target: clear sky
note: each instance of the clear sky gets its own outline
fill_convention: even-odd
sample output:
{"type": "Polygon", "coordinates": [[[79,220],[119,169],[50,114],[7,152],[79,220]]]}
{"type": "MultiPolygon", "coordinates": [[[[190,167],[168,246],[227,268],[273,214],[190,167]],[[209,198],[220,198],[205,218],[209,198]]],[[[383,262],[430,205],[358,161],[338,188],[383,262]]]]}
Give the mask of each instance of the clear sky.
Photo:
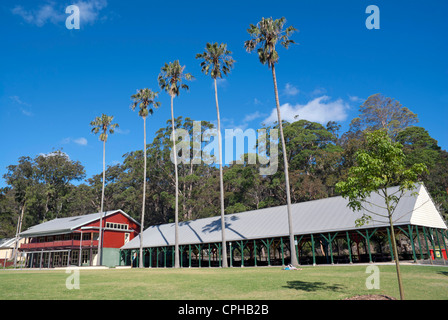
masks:
{"type": "MultiPolygon", "coordinates": [[[[122,163],[124,153],[143,148],[143,123],[140,117],[130,109],[130,97],[137,89],[148,87],[158,91],[157,77],[163,64],[178,59],[196,79],[190,83],[190,92],[182,92],[174,104],[175,115],[200,120],[214,121],[216,117],[212,80],[202,74],[195,53],[203,52],[206,42],[226,42],[237,64],[230,75],[219,83],[219,96],[223,128],[260,128],[260,123],[270,121],[275,104],[272,78],[269,68],[260,64],[255,53],[249,54],[244,49],[244,41],[249,39],[247,29],[251,23],[255,24],[263,17],[285,17],[288,24],[300,30],[291,37],[299,43],[288,50],[279,49],[280,59],[276,70],[284,119],[291,120],[297,113],[302,118],[323,123],[333,120],[341,124],[343,133],[364,99],[376,93],[395,98],[419,116],[420,122],[446,151],[448,144],[447,126],[448,114],[448,55],[447,28],[448,2],[431,0],[401,1],[370,0],[258,1],[192,1],[40,0],[18,1],[2,0],[0,4],[0,175],[5,174],[7,165],[16,164],[20,156],[34,156],[61,148],[74,160],[79,160],[85,166],[88,178],[102,171],[102,146],[97,137],[90,133],[90,121],[104,113],[114,116],[121,129],[108,140],[106,157],[108,165],[122,163]],[[65,7],[77,4],[81,11],[81,29],[67,30],[65,7]],[[380,10],[380,30],[369,30],[365,26],[367,5],[376,5],[380,10]]],[[[160,93],[161,106],[148,121],[148,141],[152,141],[155,132],[170,120],[170,102],[167,93],[160,93]]],[[[5,186],[1,177],[0,186],[5,186]]]]}

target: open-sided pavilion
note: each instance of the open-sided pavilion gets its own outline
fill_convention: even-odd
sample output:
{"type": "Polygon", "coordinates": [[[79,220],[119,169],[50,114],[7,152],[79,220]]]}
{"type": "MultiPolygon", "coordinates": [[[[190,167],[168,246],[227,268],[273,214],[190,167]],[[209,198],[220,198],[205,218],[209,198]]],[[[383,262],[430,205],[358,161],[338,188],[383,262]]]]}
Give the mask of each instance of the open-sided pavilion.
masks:
{"type": "MultiPolygon", "coordinates": [[[[300,264],[324,264],[393,261],[394,257],[391,248],[390,227],[382,196],[374,193],[369,199],[371,211],[376,212],[382,216],[373,215],[366,211],[354,212],[347,206],[348,200],[341,197],[335,197],[293,204],[292,209],[292,217],[296,251],[300,264]],[[358,227],[354,222],[364,214],[369,214],[373,218],[368,224],[358,227]]],[[[274,207],[226,215],[225,220],[226,241],[228,256],[228,266],[242,266],[285,265],[290,263],[290,251],[288,222],[286,206],[274,207]]],[[[399,251],[400,260],[446,259],[448,237],[447,226],[424,185],[420,183],[416,189],[404,195],[395,210],[393,218],[399,251]]],[[[182,267],[221,267],[222,234],[220,216],[216,216],[179,223],[179,239],[180,263],[182,267]]],[[[174,262],[175,227],[173,223],[150,226],[143,233],[144,267],[172,267],[174,262]]],[[[138,266],[138,253],[140,246],[140,234],[121,248],[119,265],[129,265],[138,266]]],[[[389,193],[397,192],[398,187],[389,188],[389,193]]]]}

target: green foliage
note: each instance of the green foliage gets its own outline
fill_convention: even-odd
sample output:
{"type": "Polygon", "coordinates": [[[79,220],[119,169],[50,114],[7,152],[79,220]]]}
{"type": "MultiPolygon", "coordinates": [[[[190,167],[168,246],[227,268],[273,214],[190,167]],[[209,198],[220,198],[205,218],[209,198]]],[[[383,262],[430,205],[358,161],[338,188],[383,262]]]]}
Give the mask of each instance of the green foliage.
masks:
{"type": "Polygon", "coordinates": [[[181,66],[178,59],[173,62],[167,63],[161,68],[161,72],[158,77],[158,82],[161,89],[166,91],[172,97],[180,95],[180,89],[190,90],[189,89],[188,85],[184,83],[184,79],[188,81],[195,79],[190,73],[184,73],[185,66],[181,66]]]}
{"type": "Polygon", "coordinates": [[[207,75],[209,74],[213,79],[222,78],[223,74],[226,75],[229,73],[235,61],[231,57],[232,52],[227,49],[227,45],[222,42],[219,46],[217,42],[212,44],[208,43],[206,45],[205,52],[196,54],[196,59],[201,59],[202,61],[200,65],[203,73],[207,75]]]}
{"type": "Polygon", "coordinates": [[[373,131],[381,129],[386,131],[389,136],[394,140],[401,131],[410,126],[418,122],[418,117],[407,108],[402,106],[399,101],[389,97],[384,97],[382,94],[378,93],[369,97],[359,108],[360,114],[358,117],[353,119],[350,124],[350,131],[360,134],[364,131],[373,131]]]}
{"type": "Polygon", "coordinates": [[[96,117],[93,121],[89,122],[92,127],[91,131],[95,134],[101,133],[100,134],[100,140],[104,142],[106,142],[108,138],[108,134],[107,134],[109,131],[109,134],[113,134],[116,128],[120,126],[117,124],[112,124],[113,118],[115,117],[111,116],[106,116],[108,115],[104,114],[103,113],[101,117],[96,117]]]}
{"type": "MultiPolygon", "coordinates": [[[[356,154],[356,161],[357,165],[352,167],[349,172],[349,177],[344,181],[336,184],[337,191],[344,197],[349,199],[349,206],[352,210],[357,211],[363,209],[373,214],[379,215],[380,214],[368,209],[365,204],[368,203],[368,197],[373,193],[378,193],[384,198],[388,216],[387,218],[392,216],[395,208],[404,192],[415,189],[415,185],[419,180],[419,176],[427,170],[426,165],[419,163],[415,163],[409,168],[406,167],[405,156],[401,144],[393,142],[384,130],[378,130],[366,134],[366,148],[359,150],[356,154]],[[399,185],[399,193],[387,194],[387,188],[399,185]]],[[[358,225],[362,225],[371,220],[371,216],[365,213],[362,218],[356,221],[358,225]]]]}
{"type": "Polygon", "coordinates": [[[153,114],[155,108],[160,107],[160,102],[154,100],[158,97],[158,92],[155,92],[147,88],[139,89],[136,94],[132,95],[131,98],[134,101],[131,105],[131,109],[134,110],[139,106],[139,116],[143,117],[143,118],[153,114]]]}
{"type": "Polygon", "coordinates": [[[278,42],[284,48],[288,49],[290,45],[296,43],[288,38],[296,31],[298,30],[291,26],[283,30],[283,28],[287,20],[283,17],[279,19],[267,18],[262,18],[262,20],[255,25],[251,24],[247,31],[252,39],[245,41],[244,46],[247,52],[251,52],[257,49],[258,56],[260,61],[263,65],[267,64],[270,69],[274,64],[278,62],[279,56],[276,50],[276,46],[278,42]]]}
{"type": "MultiPolygon", "coordinates": [[[[386,132],[374,133],[371,127],[360,133],[347,132],[338,138],[339,125],[333,122],[323,125],[305,120],[300,120],[293,123],[283,122],[290,173],[291,196],[293,203],[330,197],[347,192],[342,189],[335,190],[337,181],[345,181],[347,190],[365,183],[361,191],[352,192],[352,196],[367,196],[367,192],[399,184],[405,181],[423,181],[441,213],[448,217],[448,152],[441,149],[424,128],[408,126],[399,131],[393,139],[386,132]],[[355,173],[360,178],[354,179],[355,173]]],[[[101,199],[102,178],[100,173],[89,178],[81,184],[74,183],[85,179],[85,170],[80,162],[71,160],[64,152],[59,150],[46,155],[39,155],[34,158],[21,157],[16,164],[8,166],[4,177],[7,187],[0,190],[0,236],[14,236],[22,205],[27,203],[22,230],[49,219],[99,212],[101,199]]],[[[226,214],[285,204],[286,195],[282,162],[274,175],[262,177],[259,173],[260,164],[249,165],[245,154],[243,164],[233,163],[223,167],[226,214]]],[[[166,126],[157,130],[153,142],[147,145],[147,167],[146,212],[151,212],[145,222],[145,227],[174,220],[174,170],[170,157],[172,128],[168,119],[166,126]]],[[[179,164],[179,221],[219,215],[220,210],[219,191],[219,170],[215,165],[191,164],[179,164]]],[[[122,164],[106,167],[104,210],[121,208],[137,220],[140,216],[142,200],[143,150],[135,150],[124,154],[122,164]]],[[[178,117],[175,121],[175,127],[187,130],[190,135],[190,158],[193,159],[193,119],[178,117]]],[[[213,128],[213,124],[202,121],[201,132],[213,128]]],[[[353,203],[355,209],[360,207],[353,203]]]]}

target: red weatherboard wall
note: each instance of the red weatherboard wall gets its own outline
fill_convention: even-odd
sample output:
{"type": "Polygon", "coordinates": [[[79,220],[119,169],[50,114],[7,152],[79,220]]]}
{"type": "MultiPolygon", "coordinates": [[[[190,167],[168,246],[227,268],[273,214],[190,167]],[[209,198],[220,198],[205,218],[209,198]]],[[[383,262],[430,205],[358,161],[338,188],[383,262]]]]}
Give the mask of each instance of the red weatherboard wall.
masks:
{"type": "MultiPolygon", "coordinates": [[[[104,230],[104,240],[103,247],[110,248],[119,248],[124,245],[124,241],[125,233],[130,233],[130,240],[132,240],[135,236],[139,234],[140,228],[138,224],[128,218],[120,212],[118,212],[103,219],[103,226],[104,228],[107,222],[128,224],[128,229],[135,231],[130,232],[115,230],[104,230]]],[[[99,220],[85,225],[83,227],[99,227],[99,220]]]]}

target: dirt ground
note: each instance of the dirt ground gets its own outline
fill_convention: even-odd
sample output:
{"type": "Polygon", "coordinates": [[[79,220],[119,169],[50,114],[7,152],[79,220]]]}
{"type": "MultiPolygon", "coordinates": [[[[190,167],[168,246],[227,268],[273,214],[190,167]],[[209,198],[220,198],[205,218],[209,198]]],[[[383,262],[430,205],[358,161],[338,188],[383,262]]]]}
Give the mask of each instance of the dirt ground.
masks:
{"type": "Polygon", "coordinates": [[[343,299],[346,300],[398,300],[395,298],[390,296],[384,295],[358,295],[349,298],[343,299]]]}

